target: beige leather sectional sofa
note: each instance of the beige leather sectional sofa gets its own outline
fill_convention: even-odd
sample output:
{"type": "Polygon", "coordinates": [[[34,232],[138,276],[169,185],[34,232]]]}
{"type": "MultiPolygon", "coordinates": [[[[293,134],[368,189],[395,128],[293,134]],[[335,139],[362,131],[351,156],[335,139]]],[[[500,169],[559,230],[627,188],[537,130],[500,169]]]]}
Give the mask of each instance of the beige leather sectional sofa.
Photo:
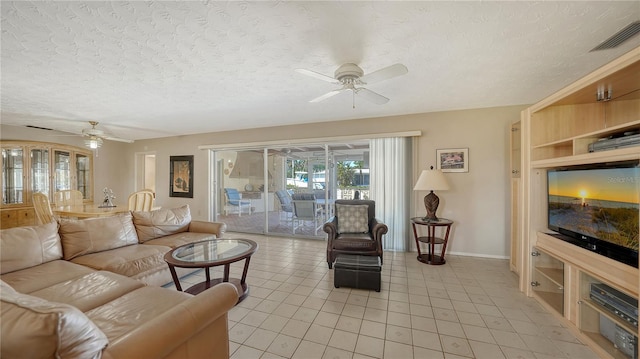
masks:
{"type": "Polygon", "coordinates": [[[186,207],[146,212],[134,212],[119,216],[84,220],[68,220],[37,226],[12,228],[0,231],[0,358],[229,358],[227,312],[236,304],[238,297],[235,287],[230,284],[220,284],[196,296],[158,286],[172,281],[163,256],[170,249],[184,243],[222,236],[227,226],[221,223],[193,221],[186,207]]]}

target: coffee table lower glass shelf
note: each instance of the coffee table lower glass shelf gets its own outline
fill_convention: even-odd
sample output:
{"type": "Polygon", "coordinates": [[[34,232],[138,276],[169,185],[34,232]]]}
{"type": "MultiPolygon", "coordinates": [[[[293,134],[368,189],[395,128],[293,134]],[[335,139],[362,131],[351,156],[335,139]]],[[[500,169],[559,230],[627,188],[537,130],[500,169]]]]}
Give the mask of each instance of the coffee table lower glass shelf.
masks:
{"type": "Polygon", "coordinates": [[[176,267],[185,268],[204,268],[206,280],[185,290],[185,292],[195,295],[219,283],[228,282],[235,285],[238,291],[239,298],[238,302],[242,301],[249,293],[249,288],[246,282],[246,278],[251,256],[257,250],[258,246],[255,242],[247,239],[214,239],[186,244],[175,248],[166,254],[164,258],[168,265],[175,285],[177,290],[182,291],[182,287],[175,269],[176,267]],[[245,260],[243,272],[241,278],[230,278],[230,264],[236,262],[243,260],[245,260]],[[211,279],[209,268],[224,265],[223,277],[211,279]]]}

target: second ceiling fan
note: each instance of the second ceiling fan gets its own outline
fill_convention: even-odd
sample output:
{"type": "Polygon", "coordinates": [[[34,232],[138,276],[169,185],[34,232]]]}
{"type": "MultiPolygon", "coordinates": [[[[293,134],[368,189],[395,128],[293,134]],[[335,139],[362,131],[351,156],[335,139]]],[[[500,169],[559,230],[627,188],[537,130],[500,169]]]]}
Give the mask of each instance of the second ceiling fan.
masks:
{"type": "Polygon", "coordinates": [[[362,86],[371,84],[406,74],[409,70],[402,64],[398,63],[367,74],[365,75],[363,70],[358,65],[351,63],[345,63],[336,70],[333,77],[328,76],[308,69],[296,69],[296,72],[338,85],[343,87],[329,92],[310,101],[311,102],[319,102],[345,91],[351,90],[354,96],[359,96],[370,102],[377,104],[384,104],[388,102],[388,98],[368,89],[362,86]]]}

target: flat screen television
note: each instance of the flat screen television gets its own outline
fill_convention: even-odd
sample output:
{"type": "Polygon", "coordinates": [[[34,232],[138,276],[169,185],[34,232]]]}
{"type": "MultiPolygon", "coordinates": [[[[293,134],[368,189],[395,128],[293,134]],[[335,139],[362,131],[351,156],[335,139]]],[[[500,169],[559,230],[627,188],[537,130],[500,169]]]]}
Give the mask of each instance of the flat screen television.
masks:
{"type": "Polygon", "coordinates": [[[624,161],[553,169],[547,171],[548,207],[548,228],[557,233],[551,233],[556,237],[594,252],[631,266],[638,267],[639,216],[640,210],[640,167],[637,161],[624,161]]]}

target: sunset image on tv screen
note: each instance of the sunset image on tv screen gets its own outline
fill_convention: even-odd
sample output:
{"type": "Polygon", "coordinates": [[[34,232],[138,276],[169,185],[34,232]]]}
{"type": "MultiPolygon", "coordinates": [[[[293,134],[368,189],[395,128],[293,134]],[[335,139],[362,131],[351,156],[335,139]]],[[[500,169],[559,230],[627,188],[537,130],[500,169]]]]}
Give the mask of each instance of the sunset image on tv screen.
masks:
{"type": "Polygon", "coordinates": [[[551,228],[559,228],[637,250],[638,246],[640,189],[640,170],[637,166],[627,168],[617,168],[595,169],[564,171],[550,171],[548,177],[548,188],[549,224],[551,228]]]}

